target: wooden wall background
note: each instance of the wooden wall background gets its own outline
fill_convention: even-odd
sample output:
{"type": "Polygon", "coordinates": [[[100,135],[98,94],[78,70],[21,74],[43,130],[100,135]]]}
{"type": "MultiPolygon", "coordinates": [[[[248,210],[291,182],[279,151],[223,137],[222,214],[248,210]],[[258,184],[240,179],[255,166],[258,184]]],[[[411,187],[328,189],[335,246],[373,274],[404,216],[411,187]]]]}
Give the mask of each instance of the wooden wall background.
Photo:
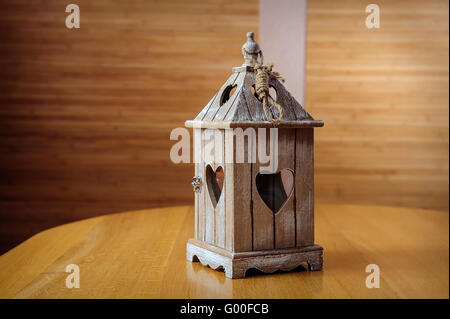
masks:
{"type": "Polygon", "coordinates": [[[184,164],[176,165],[170,161],[169,151],[174,142],[169,140],[171,129],[184,126],[185,120],[194,118],[229,75],[232,67],[242,65],[241,48],[248,30],[258,30],[258,1],[150,0],[115,1],[111,0],[42,1],[12,0],[0,2],[0,105],[0,149],[1,153],[0,202],[0,246],[5,249],[41,230],[59,224],[96,215],[152,207],[193,203],[193,194],[190,184],[193,173],[193,165],[184,164]],[[78,3],[81,13],[81,27],[76,31],[65,28],[65,6],[70,3],[78,3]]]}
{"type": "MultiPolygon", "coordinates": [[[[231,67],[242,64],[240,50],[246,31],[258,29],[258,1],[144,0],[123,1],[103,0],[76,0],[81,10],[81,29],[65,29],[65,1],[11,0],[0,3],[0,254],[38,231],[66,222],[103,214],[143,208],[193,203],[193,195],[189,183],[193,173],[193,165],[173,165],[169,158],[171,128],[183,126],[185,119],[192,119],[227,78],[231,67]]],[[[378,1],[381,8],[381,30],[367,30],[364,26],[366,2],[352,1],[309,1],[306,107],[315,117],[326,121],[326,126],[316,131],[316,180],[318,201],[411,206],[448,209],[448,3],[444,1],[378,1]]]]}
{"type": "Polygon", "coordinates": [[[423,1],[417,0],[383,1],[372,2],[351,0],[333,1],[309,1],[307,35],[306,108],[314,117],[325,120],[325,127],[316,131],[316,194],[319,201],[408,206],[448,210],[449,204],[449,2],[442,0],[423,1]],[[381,25],[379,29],[367,29],[365,25],[365,6],[370,3],[379,4],[381,25]]]}

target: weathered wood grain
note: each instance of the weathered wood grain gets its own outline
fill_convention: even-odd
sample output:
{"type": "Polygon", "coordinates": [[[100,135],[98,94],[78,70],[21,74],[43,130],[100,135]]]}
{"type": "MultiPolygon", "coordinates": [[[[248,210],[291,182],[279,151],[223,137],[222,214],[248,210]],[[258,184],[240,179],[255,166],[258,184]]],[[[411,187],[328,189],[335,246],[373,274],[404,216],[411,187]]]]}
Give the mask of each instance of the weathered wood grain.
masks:
{"type": "Polygon", "coordinates": [[[296,201],[295,205],[296,209],[296,246],[300,247],[314,244],[314,132],[312,128],[305,128],[303,129],[296,129],[296,145],[295,188],[295,197],[296,201]]]}
{"type": "Polygon", "coordinates": [[[276,101],[282,106],[283,110],[283,119],[288,121],[303,120],[311,120],[311,117],[297,117],[296,113],[300,113],[303,109],[301,105],[292,98],[291,94],[287,91],[283,84],[278,80],[272,77],[269,82],[270,86],[274,88],[276,92],[276,101]]]}
{"type": "MultiPolygon", "coordinates": [[[[201,132],[202,128],[193,129],[193,141],[194,145],[193,146],[194,152],[197,151],[194,156],[194,161],[195,171],[194,175],[201,178],[201,182],[204,183],[202,168],[203,166],[201,160],[201,146],[202,148],[201,139],[202,134],[201,132]]],[[[200,197],[202,196],[201,192],[203,187],[200,185],[200,190],[196,192],[194,196],[195,198],[195,227],[194,236],[196,239],[203,240],[203,236],[200,236],[200,229],[199,225],[200,223],[200,219],[203,215],[204,205],[200,203],[200,197]]],[[[201,228],[204,230],[204,227],[201,228]]]]}
{"type": "Polygon", "coordinates": [[[229,101],[223,105],[221,105],[223,97],[223,94],[225,90],[229,85],[233,86],[237,79],[239,75],[238,73],[232,73],[222,86],[217,93],[217,96],[213,101],[208,107],[208,110],[202,120],[207,121],[213,121],[215,118],[220,109],[224,106],[226,107],[231,105],[234,100],[234,99],[227,100],[229,101]]]}
{"type": "Polygon", "coordinates": [[[230,122],[233,121],[238,121],[236,122],[245,121],[250,121],[251,117],[245,96],[245,92],[241,89],[238,94],[237,100],[233,109],[229,111],[225,120],[230,122]],[[237,105],[238,104],[242,107],[236,107],[237,105]]]}
{"type": "Polygon", "coordinates": [[[187,252],[186,257],[189,262],[201,262],[202,265],[207,266],[215,270],[223,269],[226,277],[236,279],[245,277],[248,269],[256,269],[265,273],[272,273],[278,270],[290,271],[304,263],[308,265],[309,270],[316,271],[323,269],[323,248],[317,245],[306,247],[287,249],[278,249],[267,251],[234,254],[232,255],[227,251],[214,246],[209,245],[201,241],[191,239],[187,244],[187,252]]]}
{"type": "Polygon", "coordinates": [[[262,104],[255,96],[251,89],[251,88],[255,83],[255,76],[254,72],[246,72],[244,80],[244,85],[243,92],[249,113],[251,117],[251,121],[265,121],[266,119],[263,110],[262,104]]]}
{"type": "MultiPolygon", "coordinates": [[[[256,186],[256,177],[261,171],[261,166],[265,167],[269,163],[261,163],[258,158],[253,165],[252,179],[253,217],[253,250],[258,250],[273,249],[275,240],[274,235],[274,215],[270,209],[263,201],[260,196],[256,186]]],[[[261,135],[261,131],[265,131],[266,148],[262,151],[269,155],[270,145],[270,129],[265,129],[257,132],[258,139],[265,138],[261,135]]],[[[257,147],[257,155],[260,151],[258,142],[257,147]]],[[[273,151],[271,155],[273,160],[275,155],[273,151]]]]}
{"type": "Polygon", "coordinates": [[[207,148],[207,144],[214,146],[214,131],[207,129],[203,130],[203,131],[203,151],[205,158],[205,184],[204,188],[205,212],[205,241],[211,244],[215,244],[215,208],[213,204],[209,193],[207,189],[206,174],[206,168],[209,164],[215,172],[216,169],[214,159],[215,157],[214,148],[207,148]],[[210,154],[209,152],[212,150],[210,154]]]}
{"type": "MultiPolygon", "coordinates": [[[[275,221],[274,225],[275,229],[275,248],[281,248],[296,247],[296,223],[294,195],[295,189],[295,175],[294,176],[293,181],[294,189],[292,190],[292,194],[287,194],[288,196],[287,202],[283,206],[280,211],[275,214],[275,221]]],[[[295,168],[296,168],[295,161],[296,156],[295,151],[295,129],[278,129],[278,171],[285,169],[289,169],[295,174],[295,168]]]]}
{"type": "Polygon", "coordinates": [[[200,112],[196,117],[195,120],[203,120],[208,112],[211,106],[214,102],[216,99],[218,95],[218,93],[216,93],[211,99],[208,103],[200,112]]]}
{"type": "MultiPolygon", "coordinates": [[[[217,92],[216,97],[205,106],[193,122],[200,124],[205,127],[225,128],[233,126],[244,126],[248,123],[255,126],[265,125],[273,126],[266,117],[263,108],[262,103],[256,96],[254,92],[255,78],[254,68],[250,67],[233,68],[233,73],[217,92]],[[224,97],[229,94],[230,88],[236,88],[235,92],[230,96],[224,97]]],[[[283,117],[278,126],[283,127],[318,126],[324,125],[321,121],[315,121],[308,113],[295,99],[276,78],[271,77],[269,81],[270,88],[275,92],[273,98],[277,100],[283,109],[283,117]]],[[[278,117],[278,111],[269,107],[269,113],[276,118],[278,117]]],[[[191,121],[187,121],[186,125],[191,127],[191,121]]]]}
{"type": "Polygon", "coordinates": [[[231,130],[225,130],[224,135],[225,138],[224,143],[225,155],[224,153],[225,161],[224,166],[225,180],[224,191],[226,195],[225,200],[225,248],[230,251],[234,251],[235,240],[234,242],[235,224],[235,211],[236,213],[235,204],[235,191],[234,193],[235,186],[234,171],[235,173],[234,161],[233,157],[234,153],[234,143],[233,134],[231,130]]]}
{"type": "Polygon", "coordinates": [[[244,156],[243,158],[244,162],[233,164],[234,170],[233,180],[234,180],[234,234],[234,252],[251,251],[253,247],[253,189],[253,173],[252,175],[253,166],[251,156],[248,155],[248,150],[253,147],[254,140],[249,137],[244,137],[244,144],[241,145],[236,142],[234,143],[233,154],[235,162],[238,157],[238,153],[243,152],[244,156]]]}
{"type": "Polygon", "coordinates": [[[243,79],[245,75],[245,73],[241,72],[242,73],[238,73],[238,75],[233,84],[232,84],[235,88],[235,89],[234,93],[230,96],[228,101],[221,106],[220,107],[216,114],[214,118],[215,121],[223,121],[230,113],[234,113],[236,105],[237,105],[239,93],[241,91],[243,84],[243,79]]]}
{"type": "Polygon", "coordinates": [[[206,167],[204,159],[203,148],[204,143],[203,140],[203,133],[204,129],[199,129],[194,129],[194,152],[196,152],[197,160],[200,162],[195,164],[197,168],[197,174],[201,179],[201,184],[200,191],[196,195],[196,203],[198,203],[198,208],[196,205],[196,212],[198,215],[197,219],[198,239],[201,240],[205,240],[206,218],[206,211],[205,213],[207,196],[206,182],[205,167],[206,167]]]}
{"type": "MultiPolygon", "coordinates": [[[[185,126],[189,128],[195,127],[210,128],[222,129],[237,128],[245,128],[249,127],[258,128],[273,128],[274,126],[272,123],[266,120],[264,121],[254,121],[250,120],[231,122],[227,120],[218,122],[210,122],[191,120],[185,121],[185,126]]],[[[298,128],[319,127],[323,127],[325,123],[321,120],[308,120],[300,121],[294,120],[296,121],[288,121],[282,122],[275,127],[280,128],[298,128]]],[[[236,110],[236,114],[238,113],[236,110]]]]}
{"type": "MultiPolygon", "coordinates": [[[[231,183],[234,181],[232,179],[228,180],[224,177],[224,182],[219,200],[215,208],[214,213],[215,239],[214,241],[217,246],[224,248],[226,247],[226,198],[228,195],[226,192],[227,186],[226,188],[227,183],[231,183]]],[[[217,133],[220,137],[215,146],[215,155],[214,164],[216,170],[219,167],[225,168],[225,137],[224,130],[217,130],[217,133]]],[[[226,174],[225,170],[223,174],[226,174]]]]}

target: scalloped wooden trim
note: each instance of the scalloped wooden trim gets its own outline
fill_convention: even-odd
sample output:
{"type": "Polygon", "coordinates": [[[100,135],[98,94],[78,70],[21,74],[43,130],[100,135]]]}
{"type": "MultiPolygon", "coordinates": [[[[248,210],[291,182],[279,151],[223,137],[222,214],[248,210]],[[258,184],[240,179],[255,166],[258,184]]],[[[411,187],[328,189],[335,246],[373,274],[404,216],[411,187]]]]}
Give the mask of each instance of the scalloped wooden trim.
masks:
{"type": "Polygon", "coordinates": [[[202,265],[207,266],[215,270],[223,269],[227,278],[244,278],[248,269],[253,268],[257,269],[265,273],[272,273],[278,270],[286,271],[290,271],[306,262],[310,271],[323,270],[323,248],[318,245],[298,248],[278,249],[265,252],[261,251],[256,255],[251,252],[235,254],[215,248],[209,249],[204,247],[212,246],[204,243],[197,245],[198,241],[190,240],[187,244],[187,260],[193,262],[199,261],[202,265]]]}

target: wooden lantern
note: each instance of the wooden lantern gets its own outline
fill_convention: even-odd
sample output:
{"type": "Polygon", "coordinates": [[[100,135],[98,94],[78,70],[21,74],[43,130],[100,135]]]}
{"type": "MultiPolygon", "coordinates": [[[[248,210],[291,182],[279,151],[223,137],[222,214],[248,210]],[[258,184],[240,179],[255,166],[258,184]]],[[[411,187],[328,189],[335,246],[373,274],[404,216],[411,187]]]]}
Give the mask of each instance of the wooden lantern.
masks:
{"type": "MultiPolygon", "coordinates": [[[[313,128],[323,126],[323,121],[316,120],[297,102],[276,77],[269,77],[269,86],[276,91],[276,101],[282,108],[282,118],[277,122],[268,120],[261,101],[255,93],[255,63],[261,54],[258,44],[253,40],[253,33],[248,33],[243,49],[245,62],[242,66],[233,68],[231,75],[222,87],[193,121],[187,121],[186,126],[194,129],[194,157],[197,158],[193,183],[195,194],[195,237],[187,242],[187,259],[192,262],[197,261],[214,269],[223,269],[228,278],[243,278],[249,268],[253,268],[269,273],[279,270],[290,270],[307,263],[310,270],[321,270],[323,266],[323,248],[314,243],[314,174],[313,151],[313,128]],[[278,135],[278,155],[278,170],[270,172],[263,171],[259,160],[251,159],[248,150],[264,151],[267,155],[270,133],[269,128],[278,135]],[[211,141],[211,128],[221,137],[213,139],[214,150],[209,158],[205,156],[207,140],[211,141]],[[266,150],[259,150],[260,145],[249,138],[255,132],[256,140],[267,139],[266,150]],[[246,137],[243,143],[238,143],[236,139],[236,129],[246,137]],[[241,151],[246,157],[243,163],[235,160],[241,151]]],[[[273,118],[281,117],[275,108],[269,108],[273,118]]]]}

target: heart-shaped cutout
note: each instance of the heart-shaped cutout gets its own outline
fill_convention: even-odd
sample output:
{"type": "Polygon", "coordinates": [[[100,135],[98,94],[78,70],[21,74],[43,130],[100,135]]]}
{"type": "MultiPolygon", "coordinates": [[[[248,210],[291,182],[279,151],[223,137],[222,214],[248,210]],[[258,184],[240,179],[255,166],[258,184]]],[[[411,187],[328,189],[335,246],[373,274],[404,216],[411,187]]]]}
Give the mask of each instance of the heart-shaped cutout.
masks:
{"type": "Polygon", "coordinates": [[[222,167],[221,166],[217,167],[216,171],[214,171],[210,165],[207,165],[206,170],[206,178],[208,191],[214,208],[216,207],[221,195],[223,187],[224,179],[224,172],[222,167]]]}
{"type": "Polygon", "coordinates": [[[294,175],[291,169],[283,169],[276,173],[261,172],[257,174],[256,179],[256,187],[259,194],[264,203],[269,207],[271,211],[275,214],[280,211],[280,210],[290,197],[293,193],[294,179],[294,175]]]}

